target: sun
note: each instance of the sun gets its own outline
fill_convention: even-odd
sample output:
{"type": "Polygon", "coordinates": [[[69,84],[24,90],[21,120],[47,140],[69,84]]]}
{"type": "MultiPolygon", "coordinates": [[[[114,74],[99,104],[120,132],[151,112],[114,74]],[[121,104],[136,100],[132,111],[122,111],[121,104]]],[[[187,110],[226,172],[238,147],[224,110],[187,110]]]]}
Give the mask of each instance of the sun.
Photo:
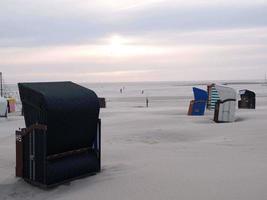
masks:
{"type": "Polygon", "coordinates": [[[112,56],[121,57],[119,56],[124,56],[128,49],[128,45],[127,44],[129,41],[121,36],[117,35],[115,35],[111,36],[108,40],[109,45],[108,46],[108,50],[110,55],[112,56]]]}
{"type": "Polygon", "coordinates": [[[109,40],[110,40],[110,44],[113,45],[122,45],[122,44],[127,42],[127,40],[121,36],[117,35],[112,35],[114,36],[111,36],[109,40]]]}

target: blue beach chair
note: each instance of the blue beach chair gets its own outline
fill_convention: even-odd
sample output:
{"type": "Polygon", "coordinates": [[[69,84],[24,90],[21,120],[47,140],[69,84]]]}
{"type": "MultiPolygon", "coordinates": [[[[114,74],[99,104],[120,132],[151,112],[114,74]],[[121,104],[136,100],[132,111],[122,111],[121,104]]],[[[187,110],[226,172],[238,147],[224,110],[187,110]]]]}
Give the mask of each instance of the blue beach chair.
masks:
{"type": "Polygon", "coordinates": [[[191,100],[190,103],[189,109],[188,111],[188,115],[199,116],[204,115],[205,110],[208,97],[208,95],[206,91],[195,87],[193,87],[193,91],[195,100],[191,100]]]}

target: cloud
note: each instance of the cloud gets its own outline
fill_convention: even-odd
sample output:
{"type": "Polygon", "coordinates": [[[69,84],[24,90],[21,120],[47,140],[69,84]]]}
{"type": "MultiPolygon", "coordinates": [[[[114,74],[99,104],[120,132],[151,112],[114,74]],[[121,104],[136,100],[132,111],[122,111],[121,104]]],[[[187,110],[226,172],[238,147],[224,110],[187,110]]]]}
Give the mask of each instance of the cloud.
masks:
{"type": "Polygon", "coordinates": [[[146,80],[148,75],[150,80],[166,80],[207,79],[214,77],[228,78],[240,77],[253,78],[259,77],[265,72],[267,60],[267,2],[262,0],[238,0],[234,1],[226,0],[201,0],[197,1],[189,0],[102,0],[98,1],[66,0],[49,0],[45,1],[31,0],[10,0],[0,2],[0,62],[1,70],[7,75],[9,80],[54,79],[59,78],[81,80],[101,80],[101,76],[108,81],[117,80],[115,76],[120,76],[120,80],[146,80]],[[109,40],[116,35],[120,39],[114,42],[109,40]]]}
{"type": "Polygon", "coordinates": [[[68,0],[44,1],[26,1],[12,0],[10,1],[2,1],[0,7],[0,30],[1,46],[40,46],[83,43],[93,42],[112,33],[118,33],[128,35],[134,34],[138,35],[153,32],[165,31],[174,32],[228,29],[262,27],[266,27],[267,9],[267,3],[263,1],[224,1],[220,0],[214,1],[209,1],[205,0],[199,1],[175,1],[171,0],[163,1],[136,1],[132,0],[122,1],[99,1],[92,2],[68,0]]]}

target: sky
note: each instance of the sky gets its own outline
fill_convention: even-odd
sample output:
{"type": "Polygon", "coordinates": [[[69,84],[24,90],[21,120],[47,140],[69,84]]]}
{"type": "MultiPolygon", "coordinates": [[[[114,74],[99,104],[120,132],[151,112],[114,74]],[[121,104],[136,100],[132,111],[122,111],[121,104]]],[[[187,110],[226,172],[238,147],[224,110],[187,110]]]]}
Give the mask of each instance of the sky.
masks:
{"type": "Polygon", "coordinates": [[[12,83],[30,81],[53,81],[70,80],[78,82],[109,82],[140,81],[187,81],[210,80],[242,80],[263,79],[267,69],[267,0],[145,0],[99,0],[95,1],[75,0],[0,0],[0,70],[4,73],[5,81],[12,83]]]}

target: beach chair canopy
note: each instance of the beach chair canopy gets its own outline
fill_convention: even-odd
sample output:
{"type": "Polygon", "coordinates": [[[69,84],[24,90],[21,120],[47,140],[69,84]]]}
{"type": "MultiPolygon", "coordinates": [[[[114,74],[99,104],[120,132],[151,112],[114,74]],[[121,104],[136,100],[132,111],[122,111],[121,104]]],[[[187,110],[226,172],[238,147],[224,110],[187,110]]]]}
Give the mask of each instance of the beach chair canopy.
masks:
{"type": "Polygon", "coordinates": [[[93,91],[71,82],[44,82],[40,83],[18,83],[22,103],[24,111],[24,115],[26,126],[26,128],[36,123],[47,125],[48,128],[47,133],[47,154],[49,155],[73,150],[74,149],[86,147],[92,145],[95,136],[99,114],[99,101],[97,96],[93,91]]]}
{"type": "Polygon", "coordinates": [[[5,98],[1,97],[0,98],[0,117],[5,117],[7,113],[7,100],[5,98]]]}
{"type": "Polygon", "coordinates": [[[193,91],[195,100],[198,101],[207,101],[208,97],[208,95],[206,91],[195,87],[193,87],[193,91]]]}
{"type": "Polygon", "coordinates": [[[250,98],[255,98],[256,94],[252,91],[244,89],[245,90],[240,90],[239,93],[241,97],[250,98]]]}
{"type": "Polygon", "coordinates": [[[224,101],[228,99],[231,99],[236,100],[236,91],[232,88],[224,86],[216,85],[215,86],[215,87],[219,95],[219,99],[222,101],[224,101]]]}

